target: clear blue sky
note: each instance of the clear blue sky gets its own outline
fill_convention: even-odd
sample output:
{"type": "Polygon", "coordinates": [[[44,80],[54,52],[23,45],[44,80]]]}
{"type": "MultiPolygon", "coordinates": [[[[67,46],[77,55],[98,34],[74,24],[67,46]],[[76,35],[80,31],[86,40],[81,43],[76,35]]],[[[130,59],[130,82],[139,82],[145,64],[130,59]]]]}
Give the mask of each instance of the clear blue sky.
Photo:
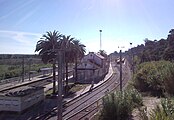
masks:
{"type": "Polygon", "coordinates": [[[132,42],[134,46],[144,43],[143,39],[148,38],[152,40],[157,39],[166,38],[170,29],[174,28],[174,11],[173,13],[174,0],[0,0],[0,54],[5,54],[9,53],[18,54],[34,54],[36,44],[39,39],[46,31],[50,31],[57,30],[63,34],[67,35],[71,35],[75,38],[80,39],[81,43],[86,45],[87,52],[92,51],[98,52],[99,48],[99,30],[102,29],[102,48],[109,53],[116,51],[118,51],[118,46],[124,46],[126,50],[130,47],[129,43],[132,42]]]}

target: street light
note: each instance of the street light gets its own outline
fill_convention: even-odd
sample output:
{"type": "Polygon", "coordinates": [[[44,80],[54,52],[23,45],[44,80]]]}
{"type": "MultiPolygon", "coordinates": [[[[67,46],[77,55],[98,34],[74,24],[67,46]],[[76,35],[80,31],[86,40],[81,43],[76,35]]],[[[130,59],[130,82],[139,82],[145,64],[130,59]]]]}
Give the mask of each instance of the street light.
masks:
{"type": "Polygon", "coordinates": [[[100,49],[101,51],[102,43],[101,38],[101,34],[102,30],[99,30],[100,34],[100,49]]]}
{"type": "Polygon", "coordinates": [[[130,43],[131,48],[132,60],[132,72],[134,75],[134,56],[132,48],[132,43],[130,43]]]}

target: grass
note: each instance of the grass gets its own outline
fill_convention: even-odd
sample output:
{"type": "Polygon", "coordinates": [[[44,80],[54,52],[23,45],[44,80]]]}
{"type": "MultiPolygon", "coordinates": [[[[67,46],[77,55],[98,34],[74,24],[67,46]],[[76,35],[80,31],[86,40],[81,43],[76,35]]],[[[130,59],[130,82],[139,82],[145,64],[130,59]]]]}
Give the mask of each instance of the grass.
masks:
{"type": "Polygon", "coordinates": [[[74,92],[73,93],[81,90],[85,88],[91,84],[77,84],[73,86],[70,90],[70,92],[74,92]]]}
{"type": "MultiPolygon", "coordinates": [[[[16,64],[12,65],[6,65],[8,64],[4,65],[1,65],[0,63],[0,80],[4,79],[8,79],[9,78],[21,76],[22,72],[22,65],[14,65],[16,64]]],[[[45,64],[42,63],[38,64],[32,64],[30,68],[30,71],[35,71],[39,72],[40,68],[46,67],[50,67],[53,65],[49,64],[45,64]]],[[[24,72],[26,75],[29,71],[29,65],[25,64],[24,68],[24,72]]]]}
{"type": "Polygon", "coordinates": [[[53,93],[53,89],[50,89],[45,92],[45,96],[50,95],[53,93]]]}
{"type": "MultiPolygon", "coordinates": [[[[69,86],[71,86],[71,89],[69,91],[70,93],[74,93],[79,91],[85,88],[91,84],[79,84],[69,83],[69,86]]],[[[54,89],[50,89],[45,92],[45,96],[50,95],[52,94],[53,90],[54,89]]]]}

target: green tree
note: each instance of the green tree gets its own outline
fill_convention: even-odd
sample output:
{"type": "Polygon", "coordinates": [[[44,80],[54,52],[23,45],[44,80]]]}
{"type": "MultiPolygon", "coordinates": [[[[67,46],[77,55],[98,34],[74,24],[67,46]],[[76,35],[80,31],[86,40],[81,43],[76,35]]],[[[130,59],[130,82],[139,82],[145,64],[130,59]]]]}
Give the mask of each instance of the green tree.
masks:
{"type": "Polygon", "coordinates": [[[62,39],[59,41],[59,44],[61,48],[60,49],[66,52],[65,53],[64,56],[65,54],[65,73],[66,77],[64,78],[66,78],[65,93],[66,94],[68,90],[68,63],[69,63],[73,62],[74,58],[73,53],[72,55],[73,43],[72,41],[75,39],[70,36],[71,35],[67,36],[63,35],[62,39]]]}
{"type": "Polygon", "coordinates": [[[58,44],[62,36],[59,32],[54,30],[53,32],[50,31],[43,35],[37,43],[36,47],[35,52],[39,52],[39,54],[41,57],[43,62],[46,63],[50,62],[52,63],[53,71],[53,94],[55,94],[56,88],[56,71],[55,73],[56,65],[55,67],[56,59],[56,49],[60,49],[60,48],[59,44],[58,44]]]}
{"type": "Polygon", "coordinates": [[[78,58],[82,58],[84,56],[85,50],[85,45],[81,44],[79,40],[75,40],[77,39],[71,37],[69,34],[69,36],[65,36],[65,34],[60,41],[59,42],[59,43],[61,47],[61,49],[65,51],[65,76],[66,74],[65,79],[66,77],[65,93],[69,92],[68,91],[68,63],[74,63],[75,61],[75,69],[77,75],[77,68],[76,70],[77,64],[77,62],[78,58]]]}

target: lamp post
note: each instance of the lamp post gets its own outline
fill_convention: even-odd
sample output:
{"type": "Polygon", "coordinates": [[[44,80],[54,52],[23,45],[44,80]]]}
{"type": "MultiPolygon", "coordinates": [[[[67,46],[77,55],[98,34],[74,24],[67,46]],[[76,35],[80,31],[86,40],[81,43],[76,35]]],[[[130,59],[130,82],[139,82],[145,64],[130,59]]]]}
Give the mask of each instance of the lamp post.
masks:
{"type": "Polygon", "coordinates": [[[99,30],[100,34],[100,49],[101,51],[102,43],[101,38],[101,34],[102,30],[99,30]]]}
{"type": "Polygon", "coordinates": [[[132,48],[132,43],[130,43],[131,48],[132,60],[132,72],[134,75],[134,56],[132,48]]]}

